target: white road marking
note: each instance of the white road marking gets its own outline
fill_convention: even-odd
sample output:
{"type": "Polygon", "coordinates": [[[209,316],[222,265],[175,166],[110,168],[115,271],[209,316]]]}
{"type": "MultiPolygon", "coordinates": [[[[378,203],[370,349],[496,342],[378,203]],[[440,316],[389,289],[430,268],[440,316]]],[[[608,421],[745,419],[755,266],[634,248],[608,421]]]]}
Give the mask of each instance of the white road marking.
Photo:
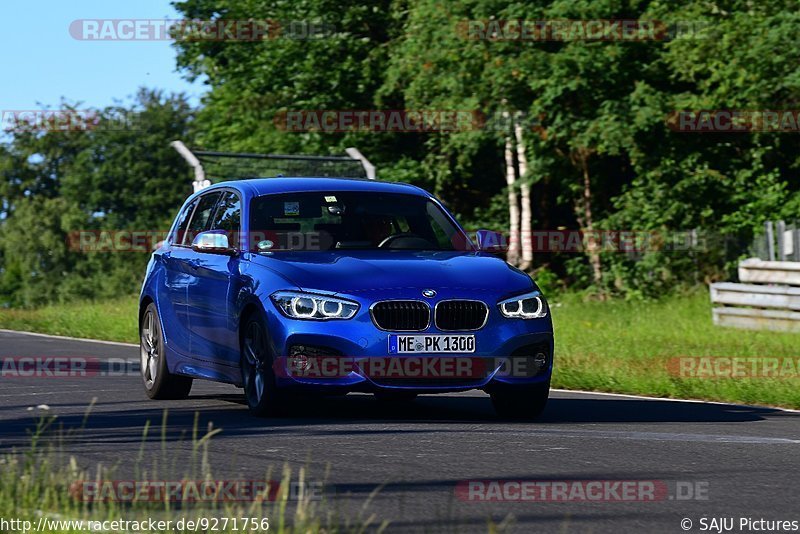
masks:
{"type": "Polygon", "coordinates": [[[11,330],[5,329],[0,329],[0,333],[16,334],[48,338],[93,343],[139,348],[139,345],[135,344],[111,341],[82,338],[45,334],[33,332],[11,330]]]}
{"type": "MultiPolygon", "coordinates": [[[[61,391],[46,391],[48,392],[25,393],[24,395],[25,397],[32,396],[57,395],[61,395],[65,392],[61,391]]],[[[114,389],[92,390],[90,393],[101,392],[119,392],[119,388],[114,389]]],[[[19,394],[0,394],[0,397],[19,397],[19,394]]]]}
{"type": "Polygon", "coordinates": [[[551,392],[555,392],[575,394],[604,396],[613,397],[628,398],[644,400],[663,401],[689,403],[695,403],[757,409],[772,409],[792,413],[800,413],[800,410],[772,406],[739,404],[730,402],[712,401],[697,399],[686,399],[657,397],[618,393],[600,392],[551,388],[551,392]]]}

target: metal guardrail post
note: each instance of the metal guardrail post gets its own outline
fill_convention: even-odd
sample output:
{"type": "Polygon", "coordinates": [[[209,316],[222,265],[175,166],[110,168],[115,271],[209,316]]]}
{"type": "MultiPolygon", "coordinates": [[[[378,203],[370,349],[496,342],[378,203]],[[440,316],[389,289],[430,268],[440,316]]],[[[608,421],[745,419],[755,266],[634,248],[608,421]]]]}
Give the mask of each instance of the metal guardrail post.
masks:
{"type": "Polygon", "coordinates": [[[793,261],[800,261],[800,229],[797,222],[794,223],[794,228],[792,232],[793,246],[793,261]]]}
{"type": "Polygon", "coordinates": [[[357,149],[353,147],[345,148],[345,152],[352,158],[360,161],[364,169],[368,179],[375,180],[376,178],[376,169],[374,165],[357,149]]]}
{"type": "Polygon", "coordinates": [[[767,261],[775,261],[775,251],[774,240],[773,225],[772,221],[766,221],[765,224],[765,236],[767,244],[767,261]]]}
{"type": "Polygon", "coordinates": [[[786,226],[784,220],[779,220],[776,225],[777,257],[777,261],[785,261],[785,236],[786,226]]]}
{"type": "Polygon", "coordinates": [[[200,162],[191,150],[188,149],[183,142],[179,140],[174,140],[170,144],[189,164],[194,169],[195,175],[195,179],[193,182],[193,190],[196,192],[210,186],[211,182],[205,178],[205,172],[200,162]]]}

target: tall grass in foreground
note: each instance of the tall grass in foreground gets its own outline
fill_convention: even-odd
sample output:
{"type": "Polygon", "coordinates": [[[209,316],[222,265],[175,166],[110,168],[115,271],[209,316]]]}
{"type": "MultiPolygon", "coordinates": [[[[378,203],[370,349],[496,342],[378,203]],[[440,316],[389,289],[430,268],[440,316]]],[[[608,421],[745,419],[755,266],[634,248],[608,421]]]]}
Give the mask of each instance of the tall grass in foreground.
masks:
{"type": "MultiPolygon", "coordinates": [[[[278,480],[278,488],[267,488],[252,501],[242,502],[174,500],[142,500],[86,499],[81,497],[82,483],[120,480],[153,481],[163,480],[194,481],[215,481],[209,459],[209,446],[214,436],[221,431],[210,426],[200,433],[197,414],[189,439],[178,443],[167,440],[167,414],[165,410],[160,429],[152,429],[148,422],[143,429],[139,450],[135,457],[122,459],[123,473],[116,467],[96,465],[93,470],[81,465],[79,459],[66,453],[67,448],[78,444],[90,416],[90,405],[80,427],[66,430],[56,428],[57,416],[42,412],[31,432],[28,448],[0,455],[0,518],[28,520],[35,526],[40,518],[47,518],[46,527],[36,533],[85,533],[87,521],[145,521],[149,519],[172,521],[172,528],[165,532],[233,533],[237,532],[318,533],[382,533],[389,525],[389,521],[378,519],[376,513],[370,511],[381,488],[377,488],[361,503],[353,503],[345,499],[330,500],[326,492],[315,496],[310,493],[290,494],[289,489],[292,481],[302,486],[307,480],[306,468],[299,468],[296,474],[285,464],[275,476],[272,468],[266,470],[263,481],[278,480]],[[177,529],[177,520],[198,521],[228,518],[229,522],[205,523],[196,528],[177,529]],[[71,528],[62,522],[84,520],[84,529],[71,528]],[[243,528],[243,518],[250,518],[250,526],[243,528]]],[[[515,520],[509,515],[498,523],[487,517],[487,532],[492,534],[506,532],[515,520]]],[[[438,525],[435,519],[430,528],[444,532],[460,532],[457,520],[438,525]]]]}
{"type": "MultiPolygon", "coordinates": [[[[82,482],[121,480],[154,481],[160,480],[214,481],[208,457],[208,445],[218,431],[210,427],[201,436],[196,421],[189,441],[190,451],[188,458],[174,451],[174,445],[166,441],[166,412],[159,442],[150,439],[150,426],[144,427],[140,449],[136,458],[126,459],[127,472],[119,474],[116,469],[97,465],[93,471],[81,466],[75,456],[64,457],[64,448],[82,429],[58,432],[53,430],[56,416],[42,415],[31,433],[30,444],[26,450],[6,454],[0,457],[0,518],[20,518],[35,523],[43,516],[51,520],[111,521],[120,519],[141,521],[150,518],[161,520],[199,520],[211,518],[239,518],[238,525],[217,523],[213,532],[242,532],[242,518],[252,518],[248,532],[264,532],[267,519],[269,532],[290,533],[347,532],[358,533],[383,531],[388,524],[366,513],[377,491],[371,495],[352,519],[341,513],[324,498],[317,500],[310,495],[288,495],[292,480],[302,485],[306,477],[306,470],[301,467],[295,477],[288,465],[275,477],[271,469],[265,473],[265,481],[279,479],[278,489],[267,488],[250,502],[195,502],[168,500],[88,500],[81,497],[82,482]]],[[[82,532],[68,527],[55,528],[51,527],[41,532],[82,532]]],[[[204,527],[191,532],[206,532],[204,527]]]]}

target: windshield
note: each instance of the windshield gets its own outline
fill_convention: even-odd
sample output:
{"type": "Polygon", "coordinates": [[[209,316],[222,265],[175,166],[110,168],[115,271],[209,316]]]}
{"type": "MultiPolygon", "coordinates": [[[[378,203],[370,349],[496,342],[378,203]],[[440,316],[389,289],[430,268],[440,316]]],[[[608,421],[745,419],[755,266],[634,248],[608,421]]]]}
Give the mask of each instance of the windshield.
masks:
{"type": "Polygon", "coordinates": [[[435,203],[424,197],[401,194],[350,191],[346,192],[305,192],[262,196],[252,200],[250,218],[250,250],[260,252],[296,250],[368,249],[443,250],[464,250],[468,239],[435,203]]]}

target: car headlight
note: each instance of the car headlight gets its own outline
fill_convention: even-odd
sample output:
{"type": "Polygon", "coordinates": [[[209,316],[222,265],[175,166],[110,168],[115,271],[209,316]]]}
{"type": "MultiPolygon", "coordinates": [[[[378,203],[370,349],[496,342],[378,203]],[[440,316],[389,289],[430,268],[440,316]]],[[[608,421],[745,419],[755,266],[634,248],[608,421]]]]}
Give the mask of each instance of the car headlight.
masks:
{"type": "Polygon", "coordinates": [[[340,319],[351,319],[359,309],[359,303],[339,298],[292,291],[279,291],[271,295],[271,299],[284,315],[292,318],[317,320],[340,319]]]}
{"type": "Polygon", "coordinates": [[[503,300],[497,304],[503,316],[510,318],[533,319],[546,317],[548,312],[546,302],[543,296],[537,291],[503,300]]]}

